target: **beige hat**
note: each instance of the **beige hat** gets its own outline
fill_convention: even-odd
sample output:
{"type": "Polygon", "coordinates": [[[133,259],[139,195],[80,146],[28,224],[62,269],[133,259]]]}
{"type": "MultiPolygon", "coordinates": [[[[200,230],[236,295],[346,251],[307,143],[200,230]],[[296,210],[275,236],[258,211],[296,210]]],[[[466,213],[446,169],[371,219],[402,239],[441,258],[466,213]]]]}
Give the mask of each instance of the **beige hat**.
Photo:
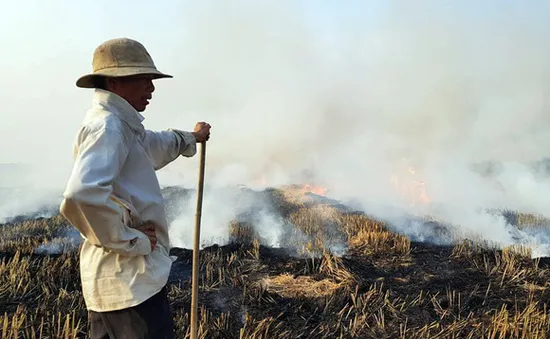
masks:
{"type": "Polygon", "coordinates": [[[151,57],[143,45],[137,41],[126,38],[119,38],[106,41],[96,48],[93,55],[93,73],[85,75],[79,78],[76,83],[76,87],[87,88],[96,88],[96,79],[101,76],[106,77],[122,77],[142,74],[153,75],[155,79],[162,78],[172,78],[173,76],[160,72],[156,67],[151,57]]]}

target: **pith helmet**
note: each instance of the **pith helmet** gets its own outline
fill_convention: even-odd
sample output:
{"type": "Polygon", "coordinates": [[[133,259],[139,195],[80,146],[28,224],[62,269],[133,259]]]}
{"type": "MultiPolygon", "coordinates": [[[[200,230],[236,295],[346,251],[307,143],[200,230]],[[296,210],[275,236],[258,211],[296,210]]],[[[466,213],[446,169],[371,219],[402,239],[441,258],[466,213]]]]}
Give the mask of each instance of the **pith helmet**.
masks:
{"type": "Polygon", "coordinates": [[[93,67],[93,73],[85,75],[79,78],[76,83],[76,87],[87,88],[95,88],[97,78],[102,76],[105,77],[122,77],[136,75],[151,75],[154,79],[163,78],[172,78],[173,76],[160,72],[156,67],[151,57],[145,48],[140,42],[126,38],[118,38],[105,41],[94,50],[92,65],[93,67]]]}

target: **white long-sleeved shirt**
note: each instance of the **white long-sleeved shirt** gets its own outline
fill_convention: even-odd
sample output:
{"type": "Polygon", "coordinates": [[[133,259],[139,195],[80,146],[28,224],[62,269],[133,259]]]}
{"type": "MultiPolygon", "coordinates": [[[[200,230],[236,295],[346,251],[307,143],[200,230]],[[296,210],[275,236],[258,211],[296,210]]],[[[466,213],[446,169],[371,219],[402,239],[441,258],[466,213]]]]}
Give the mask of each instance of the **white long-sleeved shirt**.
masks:
{"type": "Polygon", "coordinates": [[[179,156],[192,157],[196,152],[196,140],[191,133],[173,129],[157,132],[146,130],[142,124],[143,116],[121,97],[111,92],[95,89],[92,107],[87,113],[74,145],[75,162],[59,211],[81,234],[84,239],[80,252],[80,270],[83,294],[88,310],[100,312],[116,310],[137,305],[160,291],[167,281],[172,262],[169,256],[170,245],[167,221],[160,187],[155,171],[167,165],[179,156]],[[157,223],[157,244],[152,252],[149,237],[134,228],[147,221],[157,223]]]}

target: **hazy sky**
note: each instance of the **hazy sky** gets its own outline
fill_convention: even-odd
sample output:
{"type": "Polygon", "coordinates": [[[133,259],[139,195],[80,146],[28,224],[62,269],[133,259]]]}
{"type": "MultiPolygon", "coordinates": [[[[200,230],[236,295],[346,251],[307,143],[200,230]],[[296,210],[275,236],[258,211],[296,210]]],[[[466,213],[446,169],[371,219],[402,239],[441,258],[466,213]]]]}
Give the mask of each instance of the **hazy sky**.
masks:
{"type": "MultiPolygon", "coordinates": [[[[74,87],[77,77],[91,71],[92,54],[97,45],[108,39],[123,36],[140,40],[148,49],[160,70],[175,75],[174,79],[158,80],[152,102],[145,113],[145,127],[158,130],[173,127],[190,130],[197,120],[213,123],[212,138],[208,143],[207,184],[229,185],[262,182],[272,185],[292,182],[294,174],[311,167],[336,197],[354,198],[369,212],[382,216],[389,214],[382,208],[376,212],[375,204],[394,204],[428,213],[475,230],[491,240],[510,239],[504,220],[479,213],[480,208],[506,208],[549,215],[550,176],[534,172],[528,163],[550,157],[550,0],[420,1],[105,1],[2,1],[0,82],[2,110],[0,129],[0,162],[23,162],[36,165],[36,185],[62,189],[71,170],[73,138],[91,101],[91,91],[74,87]],[[432,204],[411,208],[409,198],[391,184],[393,176],[411,186],[423,180],[432,204]],[[472,164],[487,160],[502,163],[502,170],[489,179],[471,171],[472,164]],[[417,172],[406,171],[411,165],[417,172]]],[[[178,160],[161,172],[161,183],[195,185],[197,158],[178,160]]],[[[224,197],[211,203],[213,214],[229,202],[224,197]]],[[[29,177],[25,174],[6,179],[18,182],[29,177]]],[[[221,198],[213,193],[208,199],[221,198]]]]}
{"type": "MultiPolygon", "coordinates": [[[[91,99],[91,91],[76,88],[74,84],[78,76],[91,71],[91,59],[94,48],[104,40],[124,36],[139,40],[147,47],[159,68],[175,76],[173,80],[158,82],[154,100],[146,112],[146,127],[161,129],[171,127],[190,129],[198,118],[213,122],[216,133],[223,131],[224,125],[216,124],[216,118],[205,113],[198,112],[196,117],[186,117],[187,110],[201,109],[177,100],[178,92],[186,78],[182,64],[188,65],[186,39],[190,30],[189,19],[198,14],[205,25],[215,25],[204,12],[216,6],[229,6],[227,2],[205,2],[160,0],[155,2],[138,0],[130,1],[95,0],[91,1],[55,1],[23,0],[3,2],[0,38],[4,47],[0,69],[0,97],[2,104],[2,122],[0,126],[0,163],[21,162],[51,166],[52,162],[60,165],[53,169],[66,173],[70,167],[72,141],[91,99]]],[[[382,12],[381,1],[349,1],[344,4],[336,1],[303,1],[287,7],[291,15],[300,15],[303,25],[309,25],[320,39],[334,39],[334,27],[356,24],[361,19],[362,25],[351,29],[368,29],[382,12]]],[[[285,10],[284,2],[265,2],[266,10],[260,15],[269,15],[270,7],[277,11],[285,10]]],[[[247,9],[246,2],[236,1],[235,10],[247,9]]],[[[285,22],[281,20],[280,25],[284,27],[285,22]]],[[[256,10],[262,6],[255,5],[256,10]]]]}
{"type": "MultiPolygon", "coordinates": [[[[0,35],[3,53],[0,65],[0,97],[2,104],[2,123],[0,127],[0,162],[40,162],[49,159],[70,159],[70,144],[85,110],[89,105],[91,91],[75,88],[74,83],[77,77],[91,70],[91,56],[94,48],[105,39],[123,36],[138,39],[146,45],[160,69],[176,76],[173,80],[158,82],[154,100],[146,113],[146,125],[151,128],[171,127],[177,122],[170,119],[178,109],[176,100],[167,100],[168,95],[173,96],[181,88],[186,76],[181,65],[187,63],[186,38],[192,28],[187,19],[197,14],[204,20],[203,25],[215,25],[204,12],[209,10],[207,3],[212,7],[230,7],[229,2],[159,0],[155,2],[139,0],[127,1],[96,0],[92,1],[60,1],[21,0],[3,2],[0,35]],[[169,115],[162,113],[170,109],[169,115]]],[[[307,25],[318,41],[329,41],[333,39],[351,39],[352,35],[378,29],[378,24],[388,19],[386,7],[394,7],[394,16],[405,1],[368,0],[364,1],[265,1],[265,11],[260,15],[269,15],[270,11],[289,11],[289,16],[300,17],[302,24],[307,25]]],[[[462,1],[460,5],[453,1],[439,1],[438,11],[459,11],[467,14],[472,19],[491,15],[491,11],[527,13],[537,23],[537,16],[547,16],[550,1],[515,2],[511,1],[462,1]]],[[[194,120],[185,118],[185,111],[181,111],[180,128],[192,127],[194,120]]],[[[246,1],[234,1],[234,10],[246,10],[246,1]]],[[[417,7],[430,11],[429,2],[425,2],[417,7]]],[[[250,6],[251,13],[263,6],[250,6]]],[[[224,126],[216,125],[214,131],[220,131],[224,126]]],[[[335,52],[328,47],[325,52],[329,54],[335,52]]],[[[186,109],[194,108],[182,102],[186,109]]],[[[284,27],[286,23],[281,20],[278,24],[284,27]]],[[[467,22],[461,22],[468,31],[467,22]]],[[[465,19],[460,14],[456,20],[465,19]]],[[[411,6],[403,6],[405,12],[411,6]]],[[[205,120],[214,118],[206,115],[205,120]]]]}
{"type": "MultiPolygon", "coordinates": [[[[271,167],[272,178],[276,183],[278,172],[285,176],[294,164],[309,157],[326,161],[323,168],[335,162],[354,164],[359,160],[354,155],[363,151],[361,167],[372,169],[370,161],[383,162],[380,156],[407,145],[424,161],[439,159],[443,153],[451,155],[447,161],[465,156],[482,159],[500,149],[510,150],[505,142],[513,143],[511,158],[540,156],[549,140],[544,129],[548,119],[540,113],[541,93],[547,93],[548,48],[550,1],[252,1],[40,1],[23,0],[3,2],[0,36],[3,46],[0,79],[2,114],[0,129],[0,162],[23,162],[37,164],[43,173],[60,172],[53,177],[63,183],[70,170],[72,142],[91,99],[91,91],[74,87],[77,77],[91,71],[92,50],[106,39],[123,36],[139,40],[148,48],[160,70],[175,75],[174,79],[159,79],[152,103],[145,113],[145,126],[152,129],[177,128],[190,129],[198,119],[213,123],[213,137],[209,145],[209,168],[226,165],[228,177],[244,176],[242,166],[271,167]],[[454,145],[457,137],[465,140],[459,151],[454,145]],[[352,147],[357,151],[351,155],[344,151],[352,147]],[[437,126],[426,131],[428,123],[437,126]],[[369,149],[376,144],[380,151],[369,149]]],[[[196,162],[183,160],[165,170],[177,175],[196,170],[196,162]]]]}

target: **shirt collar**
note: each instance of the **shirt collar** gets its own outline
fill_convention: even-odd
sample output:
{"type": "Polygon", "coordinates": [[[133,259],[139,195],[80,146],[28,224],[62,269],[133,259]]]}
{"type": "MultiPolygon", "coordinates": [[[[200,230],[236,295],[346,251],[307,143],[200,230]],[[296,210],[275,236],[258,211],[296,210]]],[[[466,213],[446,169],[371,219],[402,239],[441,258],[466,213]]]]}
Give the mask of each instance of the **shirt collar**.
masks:
{"type": "Polygon", "coordinates": [[[116,115],[124,121],[129,124],[130,127],[140,133],[145,131],[142,121],[146,118],[141,114],[123,98],[112,92],[100,89],[95,89],[94,92],[93,103],[101,106],[114,108],[111,112],[116,115]]]}

